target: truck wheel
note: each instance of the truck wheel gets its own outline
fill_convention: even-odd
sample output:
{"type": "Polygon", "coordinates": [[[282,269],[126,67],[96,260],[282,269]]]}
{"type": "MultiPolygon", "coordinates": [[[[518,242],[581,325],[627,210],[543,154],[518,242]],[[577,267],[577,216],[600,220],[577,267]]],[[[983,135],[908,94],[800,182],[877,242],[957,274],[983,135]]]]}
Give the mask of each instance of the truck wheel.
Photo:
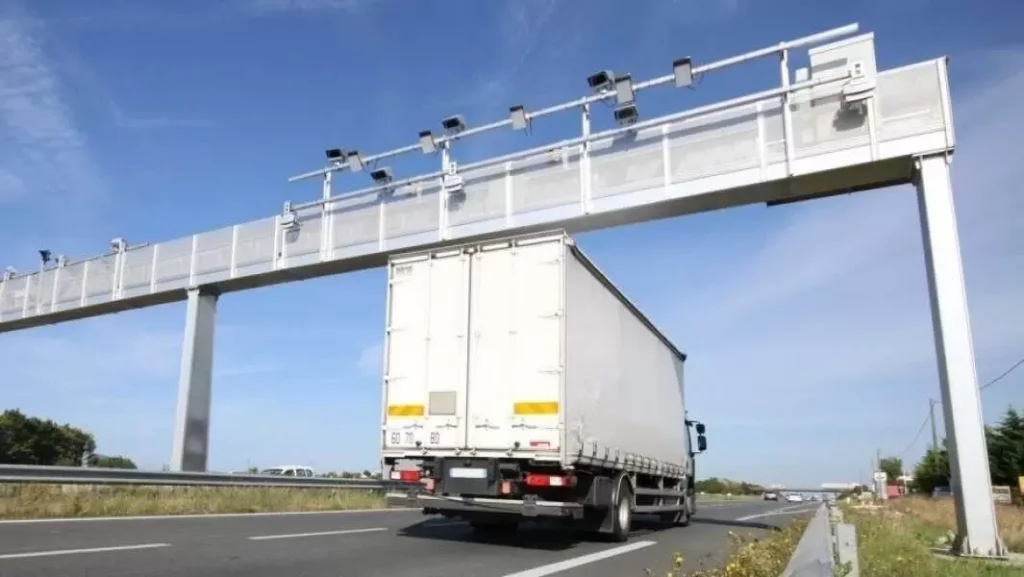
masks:
{"type": "Polygon", "coordinates": [[[632,492],[627,477],[621,475],[617,494],[617,498],[612,511],[612,530],[610,536],[613,541],[618,542],[624,542],[628,540],[632,522],[632,492]]]}

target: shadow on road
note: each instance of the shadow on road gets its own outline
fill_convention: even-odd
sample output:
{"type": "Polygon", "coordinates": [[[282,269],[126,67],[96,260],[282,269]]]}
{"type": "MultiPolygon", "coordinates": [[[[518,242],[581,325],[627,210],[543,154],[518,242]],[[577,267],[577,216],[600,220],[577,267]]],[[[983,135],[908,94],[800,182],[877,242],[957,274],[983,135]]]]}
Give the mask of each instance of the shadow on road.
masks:
{"type": "Polygon", "coordinates": [[[778,524],[774,524],[752,521],[745,521],[725,519],[719,519],[694,517],[692,521],[693,524],[713,525],[737,527],[775,531],[782,530],[782,525],[778,524]]]}
{"type": "MultiPolygon", "coordinates": [[[[400,537],[404,537],[466,543],[484,543],[512,548],[551,551],[568,551],[584,543],[601,542],[601,536],[594,533],[567,527],[530,523],[522,523],[518,530],[510,534],[484,535],[476,533],[468,523],[452,520],[432,519],[413,524],[397,531],[400,537]]],[[[655,521],[635,518],[631,538],[640,538],[669,528],[655,521]]]]}

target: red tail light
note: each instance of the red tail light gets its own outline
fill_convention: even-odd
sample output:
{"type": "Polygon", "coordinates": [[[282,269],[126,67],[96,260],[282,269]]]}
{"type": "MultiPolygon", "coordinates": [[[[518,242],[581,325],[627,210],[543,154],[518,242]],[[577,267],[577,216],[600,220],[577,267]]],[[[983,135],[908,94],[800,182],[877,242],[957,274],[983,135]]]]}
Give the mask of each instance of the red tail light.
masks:
{"type": "Polygon", "coordinates": [[[391,479],[406,482],[416,482],[420,480],[422,475],[420,470],[404,470],[400,471],[391,471],[391,479]]]}
{"type": "Polygon", "coordinates": [[[532,487],[570,487],[576,485],[576,477],[569,475],[557,475],[537,474],[531,473],[526,475],[525,480],[526,485],[532,487]]]}

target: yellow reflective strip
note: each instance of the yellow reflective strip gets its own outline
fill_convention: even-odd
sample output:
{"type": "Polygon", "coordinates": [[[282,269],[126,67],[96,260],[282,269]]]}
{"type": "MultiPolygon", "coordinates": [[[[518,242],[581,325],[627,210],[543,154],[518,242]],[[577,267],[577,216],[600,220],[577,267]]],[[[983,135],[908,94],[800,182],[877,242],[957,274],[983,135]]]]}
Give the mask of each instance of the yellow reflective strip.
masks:
{"type": "Polygon", "coordinates": [[[519,402],[514,404],[513,411],[515,415],[544,415],[557,414],[559,410],[559,403],[554,401],[543,401],[539,402],[519,402]]]}
{"type": "Polygon", "coordinates": [[[423,416],[425,413],[424,405],[388,405],[388,416],[395,417],[414,417],[423,416]]]}

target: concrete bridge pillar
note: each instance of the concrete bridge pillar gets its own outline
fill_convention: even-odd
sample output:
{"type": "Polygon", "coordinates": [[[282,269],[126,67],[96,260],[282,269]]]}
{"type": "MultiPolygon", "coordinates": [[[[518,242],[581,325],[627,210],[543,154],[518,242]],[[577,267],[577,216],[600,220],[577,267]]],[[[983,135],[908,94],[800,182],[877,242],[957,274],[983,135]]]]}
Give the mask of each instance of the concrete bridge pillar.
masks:
{"type": "Polygon", "coordinates": [[[215,320],[219,294],[211,289],[200,287],[188,289],[187,314],[182,348],[177,407],[171,465],[172,471],[205,471],[207,466],[214,344],[215,320]]]}

